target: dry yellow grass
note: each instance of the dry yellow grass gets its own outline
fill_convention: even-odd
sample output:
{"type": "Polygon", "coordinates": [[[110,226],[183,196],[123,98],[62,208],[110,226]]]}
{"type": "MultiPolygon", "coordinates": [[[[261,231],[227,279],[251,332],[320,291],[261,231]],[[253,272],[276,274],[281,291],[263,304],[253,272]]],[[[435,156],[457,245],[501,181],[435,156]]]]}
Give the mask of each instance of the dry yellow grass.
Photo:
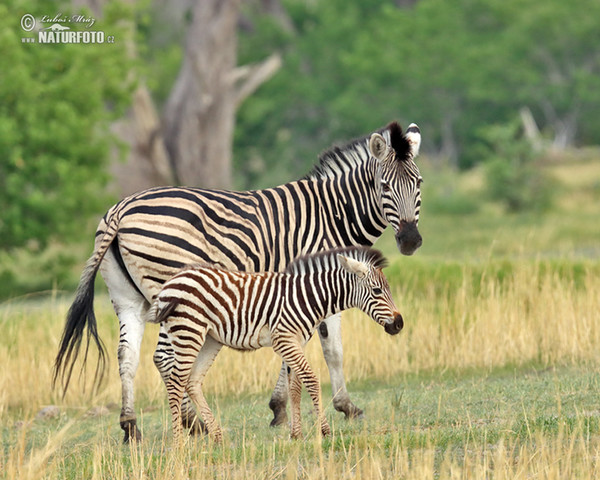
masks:
{"type": "MultiPolygon", "coordinates": [[[[571,279],[561,278],[556,272],[543,273],[536,263],[528,263],[516,269],[512,275],[502,281],[484,278],[476,293],[471,282],[465,281],[454,295],[436,295],[432,287],[424,291],[409,291],[399,286],[395,293],[395,299],[405,319],[405,328],[399,336],[392,338],[360,311],[344,312],[343,329],[345,371],[349,382],[373,377],[390,378],[401,373],[435,369],[461,369],[473,367],[497,367],[508,364],[522,364],[534,361],[550,364],[597,361],[599,357],[600,333],[600,277],[588,272],[579,287],[575,288],[571,279]]],[[[3,333],[0,345],[0,413],[7,408],[20,408],[32,413],[44,405],[59,402],[59,396],[50,389],[51,371],[68,304],[65,300],[52,299],[40,302],[8,302],[0,311],[0,323],[3,333]]],[[[206,391],[218,395],[265,392],[272,388],[280,366],[280,360],[269,348],[246,354],[224,348],[206,378],[206,391]]],[[[106,296],[95,301],[100,333],[111,355],[107,380],[98,400],[119,401],[120,385],[117,373],[116,350],[118,325],[106,296]]],[[[141,362],[136,381],[137,395],[151,402],[162,398],[164,393],[161,380],[152,363],[152,355],[158,332],[156,325],[148,325],[142,349],[141,362]]],[[[71,406],[90,404],[90,379],[94,370],[95,352],[91,346],[86,382],[73,381],[65,400],[71,406]]],[[[327,378],[327,370],[316,336],[307,346],[309,361],[323,380],[327,378]]]]}
{"type": "MultiPolygon", "coordinates": [[[[433,285],[420,292],[399,285],[395,297],[405,319],[405,330],[397,337],[388,337],[379,326],[359,312],[345,312],[343,330],[347,382],[373,378],[386,379],[402,374],[430,370],[483,368],[489,369],[511,364],[598,364],[600,339],[600,278],[589,270],[577,284],[532,262],[519,266],[502,281],[484,276],[479,286],[466,281],[451,295],[435,293],[433,285]]],[[[92,445],[86,445],[91,478],[226,478],[495,478],[598,478],[599,440],[586,434],[584,427],[549,437],[536,433],[522,443],[508,437],[495,443],[453,449],[443,454],[436,445],[406,449],[402,434],[385,447],[366,434],[347,440],[336,438],[325,448],[317,435],[300,444],[278,438],[269,443],[245,443],[236,449],[242,457],[261,461],[244,462],[200,439],[180,451],[171,451],[168,436],[144,446],[145,451],[131,449],[128,466],[123,463],[123,448],[115,438],[116,424],[111,435],[104,434],[92,445]]],[[[89,382],[73,382],[64,402],[50,387],[51,369],[69,303],[59,298],[41,301],[9,302],[0,308],[0,414],[3,419],[32,418],[42,406],[59,403],[84,412],[92,405],[120,402],[116,357],[112,355],[106,384],[98,395],[90,396],[89,382]]],[[[270,349],[245,354],[224,349],[209,373],[206,383],[207,393],[219,396],[252,393],[264,393],[265,405],[279,369],[280,362],[270,349]]],[[[69,426],[50,434],[46,445],[31,449],[26,444],[27,429],[0,454],[0,470],[6,478],[55,478],[63,472],[65,457],[56,454],[69,430],[69,426]]],[[[143,404],[164,405],[164,388],[151,360],[157,327],[149,324],[144,341],[136,393],[143,404]]],[[[106,296],[96,299],[99,329],[110,353],[116,352],[118,326],[106,296]]],[[[324,382],[328,377],[318,340],[312,339],[307,348],[308,359],[324,382]]],[[[94,354],[92,350],[88,374],[93,373],[94,354]]]]}

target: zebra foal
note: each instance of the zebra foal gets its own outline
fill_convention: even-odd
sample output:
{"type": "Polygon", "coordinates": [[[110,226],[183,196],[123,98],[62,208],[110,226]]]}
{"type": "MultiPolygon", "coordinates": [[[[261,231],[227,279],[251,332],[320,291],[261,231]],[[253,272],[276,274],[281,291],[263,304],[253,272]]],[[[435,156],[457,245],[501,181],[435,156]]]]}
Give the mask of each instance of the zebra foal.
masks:
{"type": "Polygon", "coordinates": [[[179,442],[182,434],[181,404],[185,393],[193,400],[215,442],[221,441],[222,435],[202,392],[203,379],[223,345],[240,350],[253,350],[264,347],[272,347],[289,367],[289,394],[291,401],[291,438],[297,438],[302,436],[300,408],[301,386],[305,386],[313,402],[324,435],[330,434],[330,427],[322,412],[320,401],[320,384],[305,358],[303,347],[323,319],[348,308],[356,307],[368,314],[390,334],[398,334],[403,326],[403,320],[392,299],[388,283],[382,271],[387,262],[379,251],[364,247],[347,247],[302,257],[292,262],[284,272],[249,273],[220,269],[214,266],[200,265],[187,267],[166,282],[150,308],[146,320],[155,323],[161,323],[173,350],[173,361],[169,376],[165,379],[173,423],[174,438],[179,442]]]}

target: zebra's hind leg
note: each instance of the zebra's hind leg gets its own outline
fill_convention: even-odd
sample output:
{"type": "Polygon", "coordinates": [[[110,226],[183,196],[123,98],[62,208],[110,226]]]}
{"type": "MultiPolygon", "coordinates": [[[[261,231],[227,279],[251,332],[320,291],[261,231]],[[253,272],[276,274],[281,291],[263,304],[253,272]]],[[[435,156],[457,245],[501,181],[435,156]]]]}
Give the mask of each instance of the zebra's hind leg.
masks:
{"type": "MultiPolygon", "coordinates": [[[[173,362],[173,348],[168,340],[168,336],[165,329],[164,324],[160,324],[159,340],[153,358],[155,365],[159,372],[163,381],[166,385],[171,373],[173,362]]],[[[183,427],[190,429],[190,435],[196,435],[209,433],[202,421],[197,415],[192,403],[189,398],[188,394],[184,393],[180,411],[183,427]]]]}
{"type": "Polygon", "coordinates": [[[343,369],[343,349],[341,335],[341,312],[324,320],[319,326],[318,331],[325,360],[328,367],[331,382],[334,408],[338,411],[343,412],[347,419],[359,418],[363,418],[363,410],[353,404],[347,391],[343,369]]]}
{"type": "Polygon", "coordinates": [[[210,408],[202,392],[202,384],[208,370],[222,347],[223,346],[211,337],[207,336],[194,364],[187,388],[188,395],[197,407],[199,412],[203,419],[210,435],[216,443],[222,442],[222,432],[214,417],[210,408]]]}
{"type": "Polygon", "coordinates": [[[297,339],[291,338],[283,338],[274,343],[273,348],[275,352],[279,354],[286,363],[300,379],[307,390],[313,402],[317,417],[320,422],[322,436],[328,436],[331,432],[330,427],[322,411],[320,396],[321,391],[319,381],[309,365],[307,361],[302,348],[297,339]]]}
{"type": "Polygon", "coordinates": [[[282,365],[277,383],[272,394],[269,404],[270,408],[273,412],[274,417],[270,424],[271,427],[283,425],[287,423],[287,414],[286,409],[288,398],[288,368],[284,361],[282,365]]]}
{"type": "Polygon", "coordinates": [[[289,394],[291,406],[291,439],[297,439],[302,438],[301,411],[301,402],[302,384],[297,374],[290,368],[290,372],[288,376],[289,388],[289,394]]]}
{"type": "MultiPolygon", "coordinates": [[[[182,422],[182,411],[181,407],[185,392],[188,391],[191,379],[191,375],[197,358],[198,352],[202,350],[206,337],[206,327],[196,331],[184,330],[185,340],[178,336],[177,332],[170,331],[166,326],[167,340],[170,345],[177,341],[177,350],[173,350],[173,361],[170,370],[169,376],[165,383],[168,397],[168,401],[172,416],[172,423],[174,443],[179,446],[182,442],[183,425],[182,422]]],[[[160,342],[157,346],[158,351],[160,342]]]]}
{"type": "Polygon", "coordinates": [[[120,425],[124,432],[124,442],[141,441],[141,433],[137,426],[137,422],[134,403],[134,379],[139,363],[140,349],[145,326],[144,315],[148,306],[147,301],[121,269],[112,252],[109,249],[101,265],[101,273],[107,285],[112,303],[119,320],[120,333],[118,349],[118,359],[122,390],[122,407],[120,417],[120,425]]]}

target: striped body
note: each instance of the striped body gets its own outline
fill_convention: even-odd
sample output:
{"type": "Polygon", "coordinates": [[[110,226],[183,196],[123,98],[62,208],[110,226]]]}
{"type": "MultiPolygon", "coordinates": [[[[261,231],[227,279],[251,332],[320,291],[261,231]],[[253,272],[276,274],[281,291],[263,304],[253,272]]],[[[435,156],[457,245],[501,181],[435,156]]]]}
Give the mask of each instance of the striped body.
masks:
{"type": "MultiPolygon", "coordinates": [[[[173,348],[173,365],[166,383],[176,437],[180,434],[180,404],[185,390],[196,400],[209,430],[219,440],[220,432],[205,401],[200,398],[202,380],[210,365],[204,359],[207,354],[211,364],[222,344],[239,350],[249,350],[272,346],[305,385],[315,403],[315,407],[320,415],[319,384],[307,363],[302,350],[317,326],[324,318],[351,307],[361,308],[390,333],[398,333],[403,324],[391,297],[389,287],[381,269],[384,265],[383,257],[375,250],[356,247],[336,250],[297,259],[283,272],[248,273],[224,270],[209,266],[192,266],[183,270],[167,282],[157,297],[147,317],[148,321],[164,323],[166,342],[173,348]],[[195,380],[189,381],[196,364],[205,365],[205,369],[195,373],[195,380]],[[208,352],[203,349],[208,339],[208,352]]],[[[298,413],[292,421],[292,437],[300,436],[301,430],[298,413]]],[[[327,433],[329,428],[325,420],[321,418],[323,433],[327,433]]],[[[295,412],[300,406],[292,405],[295,412]]]]}
{"type": "MultiPolygon", "coordinates": [[[[102,358],[104,350],[97,333],[93,307],[93,287],[95,274],[100,268],[120,323],[120,337],[118,354],[123,396],[121,423],[126,440],[132,435],[138,436],[133,398],[133,382],[139,359],[145,312],[165,281],[186,264],[209,263],[225,269],[251,272],[283,271],[295,258],[332,248],[356,245],[371,246],[389,224],[394,229],[399,250],[405,254],[412,254],[422,243],[417,227],[420,208],[420,173],[414,161],[419,149],[420,137],[418,127],[412,124],[404,135],[396,123],[377,133],[324,153],[318,166],[304,179],[265,190],[238,192],[173,187],[156,188],[135,194],[119,202],[108,211],[98,226],[94,252],[83,273],[75,300],[69,312],[55,367],[54,380],[61,379],[66,389],[85,328],[98,345],[102,358]]],[[[362,412],[350,402],[343,377],[341,340],[338,327],[329,335],[319,334],[333,385],[335,407],[350,416],[362,412]]],[[[159,347],[153,359],[164,379],[168,375],[171,364],[171,346],[166,343],[166,334],[161,330],[159,347]]],[[[285,421],[285,397],[274,403],[276,395],[285,390],[285,375],[281,375],[271,403],[277,422],[285,421]]],[[[327,322],[339,322],[339,316],[327,322]]]]}

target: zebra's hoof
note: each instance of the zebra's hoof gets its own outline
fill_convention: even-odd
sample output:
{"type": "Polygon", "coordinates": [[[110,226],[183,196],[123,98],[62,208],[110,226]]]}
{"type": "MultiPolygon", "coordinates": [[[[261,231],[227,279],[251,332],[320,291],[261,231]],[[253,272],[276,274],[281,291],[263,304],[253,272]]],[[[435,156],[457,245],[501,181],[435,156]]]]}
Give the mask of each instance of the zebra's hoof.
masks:
{"type": "Polygon", "coordinates": [[[141,442],[142,438],[142,435],[136,424],[136,420],[128,420],[126,421],[121,421],[120,424],[124,432],[124,436],[123,443],[128,444],[132,442],[141,442]]]}
{"type": "Polygon", "coordinates": [[[352,404],[347,408],[342,410],[345,415],[345,419],[348,420],[359,420],[364,418],[364,414],[363,410],[359,408],[352,404]]]}
{"type": "Polygon", "coordinates": [[[189,429],[189,436],[199,436],[208,434],[208,430],[205,424],[199,418],[195,417],[191,422],[186,417],[183,421],[183,426],[189,429]]]}
{"type": "Polygon", "coordinates": [[[270,427],[277,427],[288,424],[288,420],[287,415],[285,411],[281,412],[275,413],[273,420],[270,423],[270,427]]]}
{"type": "Polygon", "coordinates": [[[278,400],[270,399],[269,406],[273,412],[274,417],[270,424],[271,427],[275,427],[288,424],[288,419],[286,409],[286,402],[278,400]]]}

